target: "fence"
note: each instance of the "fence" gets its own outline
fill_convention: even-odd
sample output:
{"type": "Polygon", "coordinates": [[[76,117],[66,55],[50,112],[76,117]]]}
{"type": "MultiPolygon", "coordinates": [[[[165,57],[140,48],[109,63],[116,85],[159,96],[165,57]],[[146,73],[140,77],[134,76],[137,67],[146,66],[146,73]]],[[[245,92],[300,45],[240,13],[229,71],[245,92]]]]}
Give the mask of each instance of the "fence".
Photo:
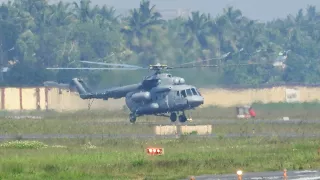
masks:
{"type": "MultiPolygon", "coordinates": [[[[288,88],[283,86],[278,87],[257,89],[232,89],[230,90],[218,88],[210,89],[199,89],[206,100],[202,108],[211,105],[226,107],[249,104],[256,102],[268,103],[273,102],[310,102],[320,99],[320,87],[292,87],[288,88]]],[[[87,109],[90,104],[90,100],[82,100],[77,93],[68,91],[64,89],[41,87],[34,88],[1,88],[1,110],[43,110],[70,111],[87,109]]],[[[106,109],[111,110],[122,109],[125,104],[124,98],[120,99],[110,99],[106,101],[102,100],[94,100],[94,101],[90,108],[93,109],[106,109]]]]}
{"type": "Polygon", "coordinates": [[[67,111],[71,111],[84,109],[88,109],[90,104],[92,103],[90,108],[95,109],[119,109],[123,108],[124,103],[124,99],[115,100],[111,99],[107,101],[99,100],[94,100],[93,103],[88,100],[82,100],[77,93],[62,89],[55,88],[39,87],[34,88],[1,88],[1,109],[10,111],[13,110],[46,110],[67,111]]]}
{"type": "Polygon", "coordinates": [[[233,89],[229,90],[216,88],[214,89],[200,89],[205,99],[205,103],[204,106],[213,105],[227,107],[250,104],[256,102],[266,103],[289,102],[287,103],[296,102],[311,102],[315,101],[320,100],[320,87],[300,87],[302,86],[290,87],[288,88],[284,86],[277,87],[256,89],[233,89]]]}

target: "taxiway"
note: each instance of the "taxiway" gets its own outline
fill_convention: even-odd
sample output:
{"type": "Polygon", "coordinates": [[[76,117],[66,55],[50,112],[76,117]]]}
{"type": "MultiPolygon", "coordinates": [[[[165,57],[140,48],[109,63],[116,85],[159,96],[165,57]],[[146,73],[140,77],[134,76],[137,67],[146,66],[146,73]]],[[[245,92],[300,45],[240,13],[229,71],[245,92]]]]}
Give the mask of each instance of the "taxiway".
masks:
{"type": "MultiPolygon", "coordinates": [[[[317,119],[313,120],[302,120],[298,119],[286,120],[274,120],[254,119],[242,119],[222,120],[212,120],[202,119],[198,119],[196,120],[190,121],[186,123],[181,123],[177,122],[173,123],[169,121],[165,122],[161,121],[162,122],[139,122],[139,120],[134,124],[132,124],[133,125],[137,124],[138,125],[186,125],[191,125],[212,124],[240,124],[246,123],[257,124],[319,124],[320,120],[317,119]]],[[[93,124],[102,124],[100,125],[107,124],[112,124],[129,125],[131,124],[130,122],[122,121],[97,121],[93,122],[86,122],[84,123],[93,124]]]]}
{"type": "MultiPolygon", "coordinates": [[[[242,180],[283,180],[284,176],[282,171],[276,171],[274,172],[262,172],[250,173],[244,172],[243,171],[242,180]]],[[[287,179],[290,180],[320,180],[320,171],[318,170],[304,170],[302,171],[287,171],[287,179]]],[[[235,174],[219,175],[209,175],[195,176],[195,180],[236,180],[237,178],[236,172],[235,174]]]]}
{"type": "MultiPolygon", "coordinates": [[[[180,136],[178,135],[165,135],[145,134],[26,134],[22,135],[0,135],[0,139],[3,140],[15,139],[19,136],[20,139],[72,139],[77,138],[75,139],[88,138],[98,138],[102,139],[115,138],[140,138],[138,139],[147,138],[176,138],[180,136]]],[[[225,138],[236,138],[265,137],[270,137],[275,136],[273,137],[294,138],[319,138],[320,136],[320,132],[319,134],[287,133],[233,133],[229,133],[231,134],[226,134],[222,136],[225,138]]],[[[206,135],[187,135],[190,137],[198,137],[217,138],[221,137],[221,135],[213,134],[210,134],[206,135]]]]}

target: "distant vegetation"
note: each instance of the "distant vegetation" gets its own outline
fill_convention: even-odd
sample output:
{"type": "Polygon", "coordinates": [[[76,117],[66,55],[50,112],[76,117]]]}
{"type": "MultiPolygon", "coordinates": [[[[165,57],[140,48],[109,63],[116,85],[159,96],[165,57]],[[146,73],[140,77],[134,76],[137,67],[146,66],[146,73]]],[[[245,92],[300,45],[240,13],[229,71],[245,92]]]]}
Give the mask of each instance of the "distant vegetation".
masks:
{"type": "MultiPolygon", "coordinates": [[[[308,6],[305,11],[301,9],[297,14],[289,15],[284,19],[278,19],[264,23],[244,17],[241,11],[232,7],[226,7],[222,15],[215,17],[199,12],[192,12],[189,17],[179,17],[165,21],[155,7],[147,1],[141,1],[140,7],[132,10],[129,16],[118,16],[116,10],[112,7],[106,6],[94,6],[87,0],[82,0],[71,3],[60,2],[55,4],[50,4],[45,0],[17,0],[4,3],[0,6],[0,64],[4,67],[10,66],[10,70],[0,76],[1,85],[22,86],[28,86],[41,85],[43,81],[52,80],[63,82],[68,82],[73,76],[81,76],[80,72],[53,72],[45,70],[45,67],[65,66],[63,67],[80,67],[79,60],[86,60],[135,64],[143,66],[158,62],[173,65],[197,60],[205,64],[219,64],[222,68],[203,70],[193,70],[187,75],[176,71],[178,75],[186,76],[190,83],[215,85],[240,84],[254,85],[269,83],[317,83],[320,79],[319,49],[320,45],[320,16],[315,6],[308,6]],[[287,56],[285,71],[271,66],[275,59],[287,56]],[[251,63],[263,63],[265,65],[235,66],[225,66],[223,65],[240,63],[245,64],[251,63]],[[230,55],[224,59],[213,61],[204,60],[220,57],[229,51],[230,55]],[[195,73],[200,76],[196,79],[195,73]]],[[[91,84],[97,85],[102,82],[115,83],[126,83],[140,79],[143,73],[130,74],[131,78],[127,78],[129,72],[99,72],[89,73],[81,73],[89,78],[91,84]]]]}

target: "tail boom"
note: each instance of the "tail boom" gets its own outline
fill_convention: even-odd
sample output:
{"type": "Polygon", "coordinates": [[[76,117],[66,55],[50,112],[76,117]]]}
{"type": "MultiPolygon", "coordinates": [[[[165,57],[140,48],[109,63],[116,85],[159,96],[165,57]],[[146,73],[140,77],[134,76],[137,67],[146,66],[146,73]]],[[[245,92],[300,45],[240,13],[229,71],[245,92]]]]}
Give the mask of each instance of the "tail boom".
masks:
{"type": "Polygon", "coordinates": [[[117,99],[125,97],[129,92],[134,91],[140,88],[141,88],[141,84],[135,84],[119,87],[108,89],[102,92],[92,92],[92,90],[88,88],[88,87],[81,79],[75,78],[73,80],[72,78],[72,83],[76,88],[79,93],[80,97],[83,99],[102,99],[107,100],[108,98],[112,98],[117,99]]]}

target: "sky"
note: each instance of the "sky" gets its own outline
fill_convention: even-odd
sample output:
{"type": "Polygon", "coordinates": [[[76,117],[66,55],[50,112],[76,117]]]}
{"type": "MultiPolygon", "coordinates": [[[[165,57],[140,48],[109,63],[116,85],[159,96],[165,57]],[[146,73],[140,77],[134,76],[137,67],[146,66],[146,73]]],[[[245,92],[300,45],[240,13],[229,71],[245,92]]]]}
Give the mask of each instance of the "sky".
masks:
{"type": "MultiPolygon", "coordinates": [[[[198,10],[202,12],[209,13],[214,16],[221,14],[223,9],[229,5],[233,6],[241,10],[244,16],[246,16],[252,19],[263,21],[268,21],[277,18],[285,18],[289,14],[296,14],[300,8],[305,9],[309,5],[315,5],[320,8],[320,0],[150,0],[152,4],[156,5],[157,9],[164,10],[181,8],[182,9],[188,9],[192,11],[198,10]]],[[[118,10],[122,12],[132,8],[138,8],[140,0],[91,0],[92,4],[96,4],[101,5],[105,4],[110,6],[114,6],[118,10]]],[[[62,1],[71,2],[75,1],[78,2],[81,0],[64,0],[62,1]]],[[[52,2],[56,2],[59,0],[48,0],[52,2]]],[[[0,0],[0,2],[5,2],[8,0],[0,0]]]]}

